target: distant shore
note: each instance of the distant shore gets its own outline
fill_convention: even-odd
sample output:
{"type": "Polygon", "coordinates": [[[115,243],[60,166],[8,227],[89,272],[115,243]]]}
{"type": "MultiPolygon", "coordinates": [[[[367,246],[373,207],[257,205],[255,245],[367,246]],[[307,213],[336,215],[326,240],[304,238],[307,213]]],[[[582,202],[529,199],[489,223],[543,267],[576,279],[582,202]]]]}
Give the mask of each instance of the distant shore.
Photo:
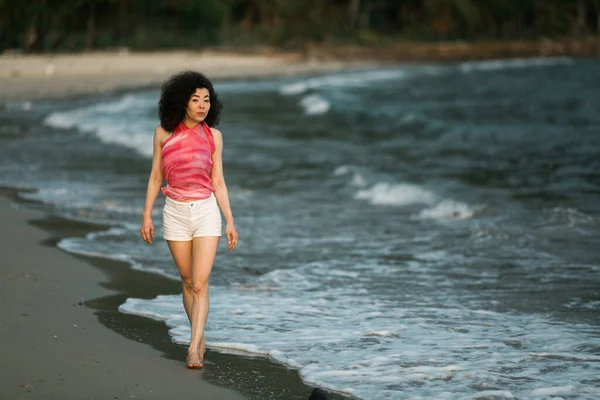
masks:
{"type": "Polygon", "coordinates": [[[270,48],[223,48],[201,51],[183,51],[133,52],[126,49],[68,54],[52,54],[22,55],[10,52],[0,56],[0,104],[12,101],[26,101],[75,95],[82,95],[157,86],[170,75],[183,69],[200,70],[213,79],[256,78],[330,72],[384,65],[417,62],[443,62],[510,58],[570,56],[575,57],[600,57],[600,37],[590,37],[585,39],[473,42],[442,42],[434,43],[412,42],[399,42],[394,44],[365,46],[323,45],[307,45],[302,51],[288,52],[270,48]]]}
{"type": "Polygon", "coordinates": [[[332,60],[340,61],[345,60],[377,60],[381,62],[440,62],[482,60],[507,58],[548,57],[568,56],[573,57],[600,57],[600,35],[577,39],[556,39],[489,41],[468,42],[464,41],[418,42],[399,42],[384,44],[375,43],[369,46],[328,46],[324,45],[314,46],[308,46],[306,50],[306,58],[323,61],[332,60]]]}
{"type": "Polygon", "coordinates": [[[258,78],[274,76],[285,76],[343,70],[348,68],[367,67],[374,64],[365,60],[349,63],[335,60],[327,61],[304,60],[301,55],[293,53],[266,55],[239,54],[207,51],[201,52],[179,51],[138,53],[122,50],[111,52],[96,52],[69,54],[27,55],[5,55],[0,57],[0,104],[12,101],[28,101],[67,96],[100,93],[154,86],[158,86],[170,75],[184,69],[192,69],[204,72],[210,79],[245,78],[258,78]]]}

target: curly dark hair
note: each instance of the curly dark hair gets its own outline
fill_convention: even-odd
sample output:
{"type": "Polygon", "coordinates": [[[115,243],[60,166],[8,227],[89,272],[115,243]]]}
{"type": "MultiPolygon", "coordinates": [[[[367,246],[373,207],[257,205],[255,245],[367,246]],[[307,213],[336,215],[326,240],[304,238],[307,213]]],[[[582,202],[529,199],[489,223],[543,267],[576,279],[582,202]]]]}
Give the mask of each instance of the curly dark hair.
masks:
{"type": "Polygon", "coordinates": [[[184,118],[188,102],[193,93],[198,89],[204,88],[208,90],[210,98],[210,109],[204,121],[212,128],[218,124],[223,106],[219,100],[211,82],[204,74],[195,71],[187,70],[178,73],[168,78],[162,85],[160,98],[158,106],[158,112],[161,126],[168,132],[172,132],[184,118]]]}

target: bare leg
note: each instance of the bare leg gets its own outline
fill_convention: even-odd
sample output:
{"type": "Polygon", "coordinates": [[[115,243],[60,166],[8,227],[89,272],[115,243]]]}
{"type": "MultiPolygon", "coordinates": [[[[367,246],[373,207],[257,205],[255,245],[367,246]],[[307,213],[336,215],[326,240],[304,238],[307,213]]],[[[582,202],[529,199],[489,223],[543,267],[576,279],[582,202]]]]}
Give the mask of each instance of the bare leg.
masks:
{"type": "MultiPolygon", "coordinates": [[[[192,270],[192,256],[193,242],[191,241],[167,241],[171,254],[180,274],[182,282],[182,298],[184,307],[191,327],[192,325],[192,320],[191,316],[193,301],[192,270]]],[[[201,365],[197,355],[188,359],[188,364],[199,366],[201,365]]]]}
{"type": "Polygon", "coordinates": [[[193,239],[192,262],[192,276],[193,298],[191,315],[192,323],[192,330],[191,343],[188,352],[191,360],[193,353],[203,358],[204,352],[204,330],[208,315],[209,307],[209,297],[208,286],[209,278],[215,258],[220,237],[214,236],[209,237],[199,237],[193,239]]]}
{"type": "MultiPolygon", "coordinates": [[[[210,307],[209,306],[209,286],[207,283],[206,288],[204,295],[202,299],[202,307],[206,312],[206,318],[204,319],[204,323],[201,325],[204,327],[206,323],[210,307]]],[[[199,347],[198,353],[202,361],[204,359],[204,355],[206,350],[206,345],[205,347],[206,342],[204,333],[203,333],[201,341],[199,347]]]]}
{"type": "Polygon", "coordinates": [[[191,319],[192,297],[193,292],[192,285],[192,240],[188,241],[168,241],[168,245],[172,256],[180,274],[182,282],[182,296],[183,304],[191,326],[191,319]]]}
{"type": "Polygon", "coordinates": [[[184,308],[188,318],[191,327],[191,317],[193,297],[193,291],[191,282],[191,278],[189,284],[187,283],[182,283],[182,297],[184,308]]]}

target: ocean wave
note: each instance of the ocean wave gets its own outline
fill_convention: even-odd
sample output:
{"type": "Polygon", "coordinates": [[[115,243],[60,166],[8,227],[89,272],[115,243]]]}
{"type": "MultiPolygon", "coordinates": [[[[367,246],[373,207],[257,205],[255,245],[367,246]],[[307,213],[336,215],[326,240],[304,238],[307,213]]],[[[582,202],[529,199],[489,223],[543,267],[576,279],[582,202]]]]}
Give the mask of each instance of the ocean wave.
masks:
{"type": "Polygon", "coordinates": [[[80,241],[83,239],[77,238],[66,238],[61,240],[57,243],[57,247],[67,252],[86,256],[103,258],[111,260],[120,261],[126,262],[130,264],[134,264],[133,260],[131,259],[130,255],[122,253],[107,253],[95,251],[87,249],[83,246],[81,246],[80,241]]]}
{"type": "MultiPolygon", "coordinates": [[[[370,296],[355,296],[352,291],[333,288],[318,290],[296,289],[292,278],[278,291],[250,291],[232,287],[215,286],[211,288],[211,317],[206,329],[207,347],[227,351],[231,350],[267,356],[298,370],[303,381],[338,391],[344,391],[363,399],[406,398],[445,398],[442,393],[449,393],[448,398],[499,398],[526,397],[539,388],[536,381],[518,379],[523,376],[537,376],[545,381],[570,382],[578,387],[573,393],[586,393],[585,380],[593,379],[595,370],[589,363],[596,363],[598,357],[580,352],[582,341],[591,345],[599,343],[591,328],[587,333],[574,326],[534,315],[519,315],[469,309],[448,304],[443,308],[415,305],[409,309],[385,306],[370,296]],[[504,375],[514,383],[501,389],[494,389],[498,368],[506,368],[504,375]],[[506,345],[506,341],[526,343],[526,347],[506,345]],[[563,349],[563,353],[544,353],[547,348],[563,349]],[[468,330],[463,329],[465,321],[469,321],[468,330]],[[565,360],[578,360],[565,366],[565,360]]],[[[179,295],[162,295],[153,300],[129,299],[118,308],[121,312],[144,316],[163,321],[171,328],[170,333],[176,343],[189,344],[190,329],[179,295]]]]}
{"type": "Polygon", "coordinates": [[[313,94],[304,97],[300,100],[300,104],[304,110],[304,115],[321,115],[325,114],[330,110],[331,104],[325,99],[321,96],[313,94]]]}
{"type": "Polygon", "coordinates": [[[417,185],[409,184],[393,184],[380,182],[367,189],[362,189],[356,192],[354,199],[365,200],[374,205],[386,205],[403,206],[415,204],[430,204],[435,201],[436,195],[432,192],[417,185]]]}
{"type": "Polygon", "coordinates": [[[44,124],[51,127],[62,129],[69,129],[75,127],[84,120],[85,116],[85,112],[82,110],[73,110],[66,112],[54,112],[48,115],[44,120],[44,124]]]}
{"type": "Polygon", "coordinates": [[[479,206],[471,206],[465,203],[447,199],[445,199],[435,205],[435,206],[421,210],[418,215],[420,218],[427,219],[450,220],[460,220],[472,218],[477,212],[482,210],[483,207],[479,206]]]}
{"type": "Polygon", "coordinates": [[[123,236],[130,233],[127,229],[119,227],[115,227],[104,231],[92,232],[91,232],[86,235],[86,239],[89,240],[94,240],[98,238],[110,236],[123,236]]]}
{"type": "Polygon", "coordinates": [[[492,399],[496,400],[507,399],[514,399],[514,395],[510,391],[504,390],[484,390],[472,396],[471,399],[476,400],[487,400],[492,399]]]}
{"type": "Polygon", "coordinates": [[[399,68],[388,70],[374,70],[346,73],[342,73],[306,79],[306,80],[285,84],[280,87],[279,93],[283,95],[297,95],[305,93],[309,91],[325,87],[363,87],[375,82],[380,81],[397,80],[404,79],[408,76],[405,70],[399,68]]]}
{"type": "Polygon", "coordinates": [[[538,67],[561,65],[568,65],[573,63],[573,59],[566,57],[537,57],[535,58],[522,58],[504,59],[480,61],[464,62],[458,65],[459,70],[466,73],[476,71],[494,71],[508,69],[538,67]]]}
{"type": "Polygon", "coordinates": [[[334,171],[333,170],[333,175],[336,176],[344,175],[350,172],[352,167],[353,166],[346,165],[342,165],[337,167],[336,167],[334,171]]]}
{"type": "MultiPolygon", "coordinates": [[[[416,218],[442,220],[460,220],[469,219],[485,208],[482,206],[472,206],[466,203],[447,198],[442,198],[434,192],[415,184],[378,182],[369,187],[363,176],[355,171],[349,184],[355,187],[361,188],[354,193],[354,198],[358,200],[367,200],[371,205],[382,206],[400,206],[424,205],[428,206],[415,214],[416,218]]],[[[334,175],[340,176],[352,172],[352,168],[348,166],[340,166],[334,171],[334,175]]]]}
{"type": "Polygon", "coordinates": [[[538,388],[532,391],[531,394],[532,396],[541,397],[545,398],[555,396],[568,396],[576,394],[576,389],[574,385],[566,385],[568,386],[538,388]]]}
{"type": "Polygon", "coordinates": [[[139,93],[125,95],[118,99],[98,103],[70,110],[50,113],[44,120],[44,124],[51,127],[61,129],[76,129],[83,133],[90,133],[96,135],[103,143],[118,144],[133,149],[145,156],[151,156],[153,151],[152,144],[152,136],[157,124],[153,119],[147,117],[147,113],[156,106],[156,98],[139,93]]]}
{"type": "Polygon", "coordinates": [[[286,95],[295,95],[302,94],[309,90],[309,86],[307,83],[303,82],[297,82],[295,83],[288,84],[281,86],[281,87],[279,91],[281,94],[286,95]]]}
{"type": "Polygon", "coordinates": [[[574,208],[558,207],[550,209],[544,209],[543,212],[546,217],[546,223],[550,225],[560,225],[574,227],[584,225],[596,225],[597,221],[594,217],[574,208]]]}
{"type": "MultiPolygon", "coordinates": [[[[581,298],[574,298],[569,302],[563,305],[564,307],[571,308],[584,308],[600,310],[600,300],[585,300],[581,298]]],[[[597,268],[598,267],[594,268],[596,266],[590,266],[592,270],[597,268]]]]}
{"type": "Polygon", "coordinates": [[[352,173],[352,177],[350,183],[352,186],[359,187],[363,187],[367,185],[366,179],[360,171],[360,169],[354,166],[350,165],[342,165],[335,168],[333,172],[333,176],[342,176],[347,174],[352,173]]]}

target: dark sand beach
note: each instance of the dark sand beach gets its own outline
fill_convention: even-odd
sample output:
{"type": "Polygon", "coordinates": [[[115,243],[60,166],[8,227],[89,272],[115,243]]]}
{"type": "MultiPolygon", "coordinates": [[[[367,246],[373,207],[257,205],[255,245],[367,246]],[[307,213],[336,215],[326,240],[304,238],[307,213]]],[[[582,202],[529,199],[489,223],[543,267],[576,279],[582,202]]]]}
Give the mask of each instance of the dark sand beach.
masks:
{"type": "Polygon", "coordinates": [[[39,225],[48,226],[49,221],[42,213],[16,209],[9,198],[0,195],[2,214],[1,234],[2,272],[1,286],[2,320],[0,327],[0,338],[5,344],[2,348],[1,385],[5,399],[53,398],[60,399],[187,398],[202,393],[202,398],[219,399],[241,399],[245,397],[234,391],[205,382],[201,373],[188,373],[183,363],[169,358],[140,339],[135,339],[102,326],[112,319],[110,310],[99,299],[115,297],[117,292],[108,281],[107,273],[54,248],[52,232],[40,229],[39,225]],[[95,306],[96,312],[87,307],[90,302],[95,306]]]}
{"type": "Polygon", "coordinates": [[[156,275],[131,269],[129,265],[104,259],[69,255],[55,247],[61,237],[82,235],[100,227],[46,215],[30,208],[16,198],[16,190],[3,188],[0,197],[3,224],[0,229],[2,237],[2,274],[1,285],[3,318],[0,327],[0,338],[9,345],[3,347],[0,385],[7,399],[55,398],[60,399],[122,399],[126,398],[163,399],[182,399],[200,395],[204,399],[307,399],[312,389],[303,383],[296,372],[262,357],[221,353],[207,349],[206,366],[203,371],[189,371],[184,366],[185,347],[172,342],[163,323],[136,316],[119,313],[116,308],[129,297],[152,298],[164,291],[165,283],[170,281],[173,295],[181,289],[177,283],[156,275]]]}

